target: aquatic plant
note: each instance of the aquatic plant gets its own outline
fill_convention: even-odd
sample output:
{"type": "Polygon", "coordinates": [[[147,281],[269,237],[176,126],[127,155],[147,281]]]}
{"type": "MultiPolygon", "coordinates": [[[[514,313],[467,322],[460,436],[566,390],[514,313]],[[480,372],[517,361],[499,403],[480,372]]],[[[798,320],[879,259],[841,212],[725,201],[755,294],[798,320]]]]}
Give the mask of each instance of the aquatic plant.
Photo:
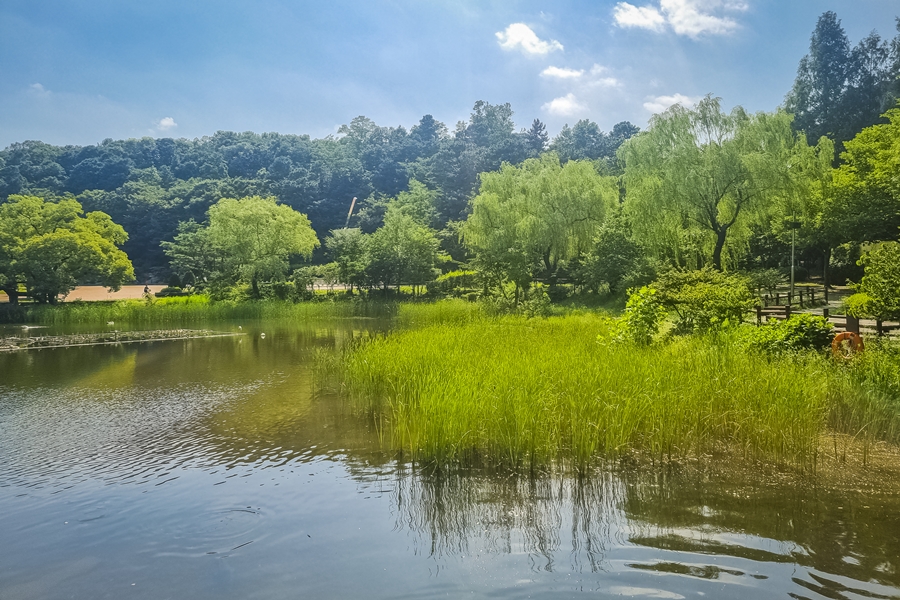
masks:
{"type": "Polygon", "coordinates": [[[813,464],[827,412],[829,364],[813,355],[775,362],[746,352],[728,336],[679,338],[666,345],[646,347],[597,342],[597,338],[612,340],[609,319],[582,315],[536,320],[508,317],[403,330],[372,340],[349,352],[345,360],[344,384],[356,404],[384,428],[384,438],[394,447],[427,462],[485,459],[517,466],[567,458],[583,465],[598,457],[613,457],[637,450],[655,460],[700,455],[726,447],[748,457],[761,457],[799,464],[813,464]]]}
{"type": "Polygon", "coordinates": [[[88,324],[109,322],[135,324],[181,324],[236,320],[305,320],[321,318],[388,317],[396,314],[397,308],[395,303],[374,300],[334,302],[328,301],[296,303],[275,300],[251,302],[223,301],[212,301],[208,296],[195,295],[183,297],[170,297],[151,300],[124,300],[112,302],[72,302],[53,307],[38,305],[20,308],[17,322],[30,322],[42,324],[88,324]]]}

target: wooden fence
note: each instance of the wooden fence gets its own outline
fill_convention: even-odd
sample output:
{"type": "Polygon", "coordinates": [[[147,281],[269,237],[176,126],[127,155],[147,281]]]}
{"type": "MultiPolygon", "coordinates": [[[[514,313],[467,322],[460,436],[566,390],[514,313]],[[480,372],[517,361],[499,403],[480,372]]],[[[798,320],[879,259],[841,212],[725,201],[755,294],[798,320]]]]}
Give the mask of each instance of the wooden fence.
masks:
{"type": "MultiPolygon", "coordinates": [[[[858,334],[868,333],[880,336],[888,334],[894,331],[900,331],[900,322],[890,322],[874,319],[861,319],[846,315],[830,315],[829,310],[826,306],[823,310],[823,316],[834,325],[835,331],[850,331],[858,334]]],[[[796,312],[790,304],[779,306],[757,306],[755,310],[756,314],[757,326],[762,325],[767,319],[776,319],[781,320],[786,319],[796,312]]]]}
{"type": "Polygon", "coordinates": [[[790,291],[784,292],[778,292],[762,295],[759,298],[763,308],[797,305],[802,308],[808,306],[813,306],[819,303],[828,303],[829,299],[829,289],[823,286],[805,286],[801,287],[796,287],[792,295],[790,291]]]}

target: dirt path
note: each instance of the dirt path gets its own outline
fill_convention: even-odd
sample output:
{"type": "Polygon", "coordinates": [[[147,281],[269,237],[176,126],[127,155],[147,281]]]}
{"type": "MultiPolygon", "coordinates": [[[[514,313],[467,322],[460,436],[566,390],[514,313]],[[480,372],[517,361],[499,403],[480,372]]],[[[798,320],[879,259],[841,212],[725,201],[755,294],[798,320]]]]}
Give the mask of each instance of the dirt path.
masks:
{"type": "MultiPolygon", "coordinates": [[[[143,296],[144,285],[131,285],[123,286],[118,292],[110,292],[105,288],[101,286],[78,286],[64,299],[67,301],[73,301],[77,300],[86,301],[97,301],[131,299],[139,299],[143,296]]],[[[152,293],[156,293],[165,287],[164,285],[149,285],[150,289],[152,293]]],[[[5,293],[0,292],[0,302],[9,302],[5,293]]]]}

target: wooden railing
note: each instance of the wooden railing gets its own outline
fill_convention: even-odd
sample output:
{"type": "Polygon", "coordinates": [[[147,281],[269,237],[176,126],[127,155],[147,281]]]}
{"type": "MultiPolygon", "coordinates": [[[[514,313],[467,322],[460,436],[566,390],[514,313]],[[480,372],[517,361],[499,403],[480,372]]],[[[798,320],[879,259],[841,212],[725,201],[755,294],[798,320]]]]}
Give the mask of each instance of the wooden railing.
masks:
{"type": "Polygon", "coordinates": [[[804,286],[795,288],[793,294],[789,291],[766,294],[759,297],[761,303],[764,308],[772,306],[786,306],[797,305],[801,307],[815,305],[822,302],[827,303],[829,300],[829,291],[827,287],[823,286],[804,286]]]}
{"type": "MultiPolygon", "coordinates": [[[[830,315],[829,310],[826,306],[823,310],[823,316],[834,325],[835,331],[849,331],[859,334],[864,332],[873,333],[879,336],[886,335],[893,331],[900,331],[900,322],[889,322],[877,319],[861,319],[847,315],[830,315]]],[[[755,310],[757,325],[761,325],[768,319],[776,319],[781,320],[786,319],[796,312],[790,304],[766,307],[757,306],[755,310]]]]}

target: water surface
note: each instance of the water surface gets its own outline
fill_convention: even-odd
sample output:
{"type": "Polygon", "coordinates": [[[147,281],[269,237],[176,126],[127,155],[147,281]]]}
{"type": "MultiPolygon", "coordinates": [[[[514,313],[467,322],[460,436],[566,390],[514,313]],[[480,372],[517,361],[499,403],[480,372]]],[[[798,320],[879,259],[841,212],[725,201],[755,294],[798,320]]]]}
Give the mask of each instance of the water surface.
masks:
{"type": "Polygon", "coordinates": [[[383,327],[370,320],[289,326],[244,326],[240,337],[27,351],[0,356],[0,598],[417,598],[440,597],[513,598],[622,597],[667,598],[900,598],[900,498],[888,491],[831,488],[763,474],[638,469],[598,470],[580,477],[564,473],[433,472],[419,468],[382,449],[376,431],[334,392],[314,392],[314,359],[383,327]]]}

